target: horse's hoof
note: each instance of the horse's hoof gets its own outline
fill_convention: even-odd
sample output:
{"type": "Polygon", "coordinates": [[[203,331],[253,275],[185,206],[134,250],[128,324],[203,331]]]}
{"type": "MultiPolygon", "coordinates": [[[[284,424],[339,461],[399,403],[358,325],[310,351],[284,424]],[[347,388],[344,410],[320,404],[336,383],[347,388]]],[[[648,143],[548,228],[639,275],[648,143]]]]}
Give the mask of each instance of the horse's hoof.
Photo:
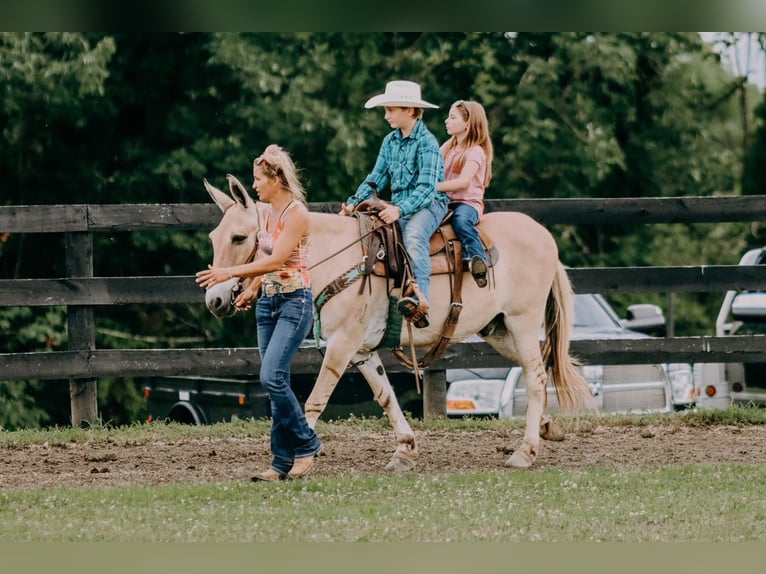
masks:
{"type": "Polygon", "coordinates": [[[540,426],[540,437],[545,440],[552,441],[563,441],[565,438],[565,434],[561,427],[553,421],[549,421],[540,426]]]}
{"type": "Polygon", "coordinates": [[[395,472],[409,472],[415,470],[415,460],[408,456],[400,453],[395,453],[389,463],[386,465],[385,470],[395,472]]]}
{"type": "Polygon", "coordinates": [[[529,468],[532,466],[533,462],[526,454],[518,450],[517,450],[505,461],[504,466],[512,468],[529,468]]]}

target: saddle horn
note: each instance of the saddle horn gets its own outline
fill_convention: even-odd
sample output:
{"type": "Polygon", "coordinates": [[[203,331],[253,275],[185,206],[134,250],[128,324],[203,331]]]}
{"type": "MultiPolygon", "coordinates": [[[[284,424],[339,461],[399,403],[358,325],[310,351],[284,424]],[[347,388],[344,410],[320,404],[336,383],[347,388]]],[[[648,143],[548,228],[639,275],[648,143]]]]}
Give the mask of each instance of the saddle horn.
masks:
{"type": "Polygon", "coordinates": [[[381,200],[379,196],[376,182],[372,181],[366,181],[367,185],[371,188],[371,197],[361,202],[356,206],[355,211],[358,211],[372,213],[377,213],[386,207],[387,203],[383,200],[381,200]]]}

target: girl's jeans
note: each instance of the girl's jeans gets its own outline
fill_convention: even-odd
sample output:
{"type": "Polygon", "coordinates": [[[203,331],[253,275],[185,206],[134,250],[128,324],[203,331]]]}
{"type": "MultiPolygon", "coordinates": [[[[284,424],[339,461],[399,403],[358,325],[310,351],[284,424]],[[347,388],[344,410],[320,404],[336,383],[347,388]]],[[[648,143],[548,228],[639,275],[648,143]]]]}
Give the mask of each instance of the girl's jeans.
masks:
{"type": "Polygon", "coordinates": [[[403,217],[398,220],[402,233],[404,244],[411,261],[415,280],[423,295],[430,301],[430,290],[431,266],[429,249],[431,236],[435,233],[447,213],[447,203],[433,199],[430,205],[408,216],[403,217]]]}
{"type": "Polygon", "coordinates": [[[313,302],[311,289],[299,289],[292,292],[260,297],[256,304],[258,342],[261,359],[260,381],[270,396],[272,421],[271,434],[272,468],[285,475],[292,467],[294,458],[315,455],[320,449],[321,443],[315,431],[309,427],[304,413],[291,387],[290,380],[290,362],[311,328],[313,317],[313,302]]]}
{"type": "Polygon", "coordinates": [[[484,249],[479,237],[478,230],[476,229],[479,219],[478,211],[472,206],[464,203],[453,203],[449,206],[453,213],[451,223],[454,230],[463,247],[463,259],[470,259],[475,256],[477,256],[486,261],[484,249]]]}

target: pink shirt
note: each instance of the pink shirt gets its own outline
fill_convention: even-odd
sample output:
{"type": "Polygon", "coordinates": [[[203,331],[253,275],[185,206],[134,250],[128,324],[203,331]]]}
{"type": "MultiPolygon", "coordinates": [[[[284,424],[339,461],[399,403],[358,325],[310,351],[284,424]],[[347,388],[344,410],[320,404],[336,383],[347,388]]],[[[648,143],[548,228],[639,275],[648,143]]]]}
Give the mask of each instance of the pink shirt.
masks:
{"type": "MultiPolygon", "coordinates": [[[[463,167],[470,161],[475,161],[480,166],[467,187],[457,191],[447,192],[450,202],[466,203],[474,207],[481,218],[484,208],[483,199],[485,191],[484,182],[486,167],[486,155],[483,149],[479,146],[473,146],[466,151],[463,167]]],[[[460,148],[455,147],[446,154],[444,160],[445,180],[450,180],[459,177],[460,171],[457,166],[457,162],[461,152],[460,148]]]]}

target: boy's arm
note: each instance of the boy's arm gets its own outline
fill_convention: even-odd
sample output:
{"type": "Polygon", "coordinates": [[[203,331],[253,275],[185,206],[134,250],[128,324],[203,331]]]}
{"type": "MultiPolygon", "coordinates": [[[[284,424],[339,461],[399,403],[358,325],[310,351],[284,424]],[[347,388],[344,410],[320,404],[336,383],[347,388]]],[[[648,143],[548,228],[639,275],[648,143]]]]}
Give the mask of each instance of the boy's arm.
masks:
{"type": "Polygon", "coordinates": [[[372,171],[359,186],[354,194],[344,203],[355,206],[372,196],[372,190],[367,182],[372,182],[376,184],[378,190],[383,190],[388,186],[389,182],[388,165],[387,140],[385,140],[380,150],[374,167],[372,171]]]}
{"type": "Polygon", "coordinates": [[[435,139],[426,144],[419,146],[417,153],[418,175],[415,191],[396,204],[400,209],[402,217],[414,213],[427,206],[436,192],[437,183],[444,178],[444,172],[442,156],[435,139]]]}

